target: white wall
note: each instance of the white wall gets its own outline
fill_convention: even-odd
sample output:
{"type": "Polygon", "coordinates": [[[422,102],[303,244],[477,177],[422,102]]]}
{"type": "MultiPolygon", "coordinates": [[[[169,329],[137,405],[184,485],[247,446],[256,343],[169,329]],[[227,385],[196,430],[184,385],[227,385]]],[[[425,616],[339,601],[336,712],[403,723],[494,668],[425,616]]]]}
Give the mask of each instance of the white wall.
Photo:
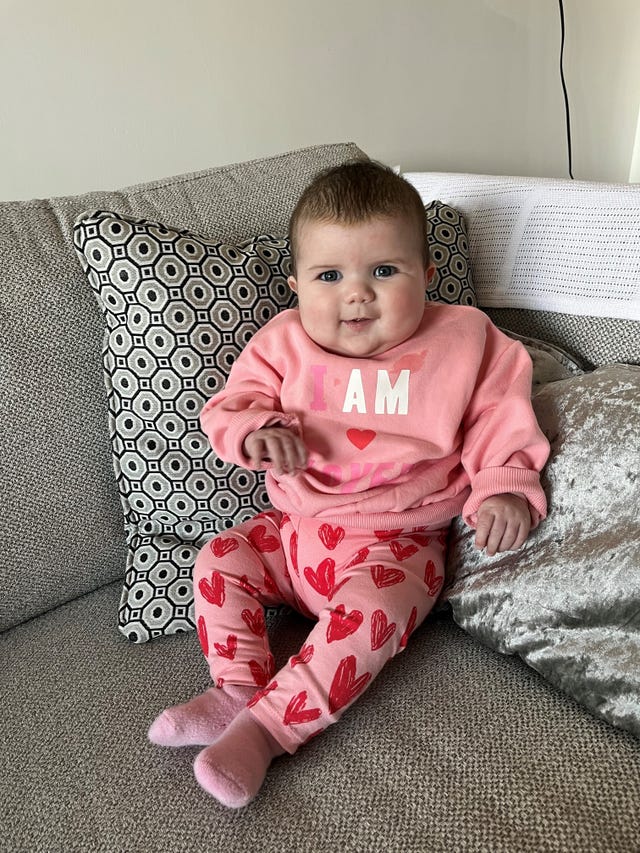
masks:
{"type": "MultiPolygon", "coordinates": [[[[69,194],[95,189],[106,189],[324,142],[354,140],[370,155],[408,170],[424,169],[563,176],[567,167],[564,112],[559,76],[559,17],[557,0],[215,0],[108,0],[0,0],[0,200],[69,194]]],[[[588,179],[629,180],[640,100],[640,2],[632,0],[565,0],[567,26],[566,69],[572,104],[575,177],[588,179]]]]}

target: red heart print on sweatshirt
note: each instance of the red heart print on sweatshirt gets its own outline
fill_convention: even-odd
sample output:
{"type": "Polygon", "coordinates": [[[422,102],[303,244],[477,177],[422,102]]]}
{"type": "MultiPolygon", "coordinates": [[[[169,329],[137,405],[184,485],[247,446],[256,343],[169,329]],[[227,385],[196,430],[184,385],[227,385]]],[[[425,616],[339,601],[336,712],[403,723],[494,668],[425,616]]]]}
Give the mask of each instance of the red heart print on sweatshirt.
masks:
{"type": "Polygon", "coordinates": [[[371,673],[367,672],[356,678],[356,668],[357,664],[355,656],[351,655],[341,660],[333,679],[329,694],[329,709],[331,714],[344,707],[354,700],[358,694],[362,692],[372,678],[371,673]]]}
{"type": "Polygon", "coordinates": [[[275,661],[272,654],[269,653],[264,667],[261,666],[260,663],[254,660],[249,661],[249,667],[254,681],[258,687],[266,687],[269,681],[275,673],[275,661]]]}
{"type": "Polygon", "coordinates": [[[268,553],[273,552],[279,549],[280,543],[277,537],[267,534],[267,529],[265,525],[260,524],[253,528],[248,535],[248,539],[253,548],[260,553],[268,553]]]}
{"type": "Polygon", "coordinates": [[[429,560],[426,564],[425,569],[425,583],[428,588],[429,594],[434,597],[439,593],[443,583],[443,577],[436,575],[436,568],[433,561],[429,560]]]}
{"type": "Polygon", "coordinates": [[[366,448],[376,437],[376,432],[369,429],[348,429],[346,433],[348,439],[357,449],[362,450],[366,448]]]}
{"type": "Polygon", "coordinates": [[[264,637],[266,631],[266,627],[264,613],[262,606],[260,606],[253,613],[251,610],[247,609],[242,610],[241,615],[243,620],[253,634],[259,637],[264,637]]]}
{"type": "Polygon", "coordinates": [[[218,656],[223,657],[230,660],[234,660],[237,649],[237,635],[229,634],[227,638],[227,644],[215,643],[214,647],[218,656]]]}
{"type": "Polygon", "coordinates": [[[371,621],[371,647],[372,651],[380,649],[392,637],[396,630],[396,622],[389,623],[386,614],[383,610],[378,609],[372,614],[371,621]]]}
{"type": "Polygon", "coordinates": [[[404,572],[398,569],[385,567],[384,565],[378,564],[371,567],[371,574],[376,587],[381,588],[389,587],[402,582],[406,579],[404,572]]]}
{"type": "Polygon", "coordinates": [[[306,691],[303,690],[291,699],[285,711],[283,720],[285,725],[294,725],[307,723],[315,721],[320,717],[322,712],[320,708],[305,708],[308,696],[306,691]]]}
{"type": "Polygon", "coordinates": [[[354,609],[347,613],[344,603],[336,607],[331,613],[330,620],[326,633],[327,643],[341,640],[356,632],[362,623],[364,618],[362,612],[354,609]]]}
{"type": "Polygon", "coordinates": [[[417,546],[413,544],[403,546],[401,542],[397,541],[391,541],[389,545],[394,556],[400,563],[419,551],[417,546]]]}
{"type": "Polygon", "coordinates": [[[208,641],[207,629],[206,624],[204,616],[200,615],[198,619],[197,626],[197,631],[200,644],[204,654],[205,658],[208,657],[209,650],[208,641]]]}
{"type": "Polygon", "coordinates": [[[224,604],[225,598],[225,584],[224,577],[218,571],[214,571],[210,579],[202,578],[199,582],[199,590],[203,597],[210,603],[220,607],[224,604]]]}
{"type": "Polygon", "coordinates": [[[318,530],[318,535],[325,547],[329,550],[334,550],[338,546],[345,536],[345,529],[339,526],[334,527],[327,523],[323,523],[318,530]]]}
{"type": "Polygon", "coordinates": [[[409,638],[415,627],[417,619],[417,608],[414,606],[412,609],[408,623],[400,642],[400,647],[401,649],[406,647],[408,643],[409,638]]]}
{"type": "Polygon", "coordinates": [[[210,549],[216,558],[221,558],[239,548],[239,544],[237,539],[230,537],[225,538],[221,537],[215,537],[210,544],[210,549]]]}
{"type": "Polygon", "coordinates": [[[311,643],[310,645],[304,645],[298,654],[291,657],[290,663],[292,670],[296,665],[303,664],[308,664],[312,658],[314,653],[314,647],[311,643]]]}

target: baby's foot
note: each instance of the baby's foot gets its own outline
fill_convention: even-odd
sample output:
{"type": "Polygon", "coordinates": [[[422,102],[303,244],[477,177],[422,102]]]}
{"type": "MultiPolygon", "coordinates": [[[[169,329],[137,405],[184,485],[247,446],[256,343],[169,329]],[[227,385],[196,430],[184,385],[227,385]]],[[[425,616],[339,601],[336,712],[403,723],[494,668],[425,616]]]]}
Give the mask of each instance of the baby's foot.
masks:
{"type": "Polygon", "coordinates": [[[198,755],[194,763],[194,771],[196,779],[203,788],[225,806],[237,808],[247,805],[259,791],[271,762],[277,756],[282,754],[286,751],[253,716],[249,710],[245,708],[226,729],[213,745],[209,746],[198,755]]]}
{"type": "Polygon", "coordinates": [[[151,742],[158,745],[175,747],[195,745],[208,745],[212,744],[255,694],[257,688],[244,685],[225,684],[222,688],[213,687],[186,703],[168,708],[159,715],[149,728],[148,737],[151,742]]]}

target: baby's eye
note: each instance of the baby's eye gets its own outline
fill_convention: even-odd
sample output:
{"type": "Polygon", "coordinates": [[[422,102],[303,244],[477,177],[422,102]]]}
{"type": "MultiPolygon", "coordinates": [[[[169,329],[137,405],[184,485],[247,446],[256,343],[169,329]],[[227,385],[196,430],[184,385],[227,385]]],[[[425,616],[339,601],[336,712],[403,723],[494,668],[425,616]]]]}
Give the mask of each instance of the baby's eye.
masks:
{"type": "Polygon", "coordinates": [[[398,271],[394,266],[388,265],[380,265],[374,270],[374,275],[379,278],[386,278],[391,276],[398,271]]]}
{"type": "Polygon", "coordinates": [[[328,283],[332,283],[338,281],[340,277],[340,273],[336,270],[328,270],[323,272],[319,275],[319,279],[324,282],[328,283]]]}

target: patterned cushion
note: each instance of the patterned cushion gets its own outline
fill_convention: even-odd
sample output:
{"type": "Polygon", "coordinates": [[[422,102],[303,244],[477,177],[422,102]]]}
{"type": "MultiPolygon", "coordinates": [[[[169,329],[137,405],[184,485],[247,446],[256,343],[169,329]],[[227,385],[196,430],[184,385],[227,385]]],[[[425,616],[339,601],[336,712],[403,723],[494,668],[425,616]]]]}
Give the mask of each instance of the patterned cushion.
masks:
{"type": "MultiPolygon", "coordinates": [[[[191,571],[196,552],[211,536],[269,507],[262,474],[243,470],[218,460],[199,428],[198,415],[205,400],[222,388],[233,361],[255,331],[278,312],[296,301],[287,284],[290,258],[288,240],[262,235],[238,246],[225,245],[187,231],[110,212],[98,211],[77,221],[73,240],[82,264],[105,316],[104,364],[114,465],[124,513],[129,554],[119,614],[119,628],[135,642],[195,628],[191,571]]],[[[466,255],[466,238],[462,218],[452,209],[437,203],[428,211],[431,250],[439,270],[438,284],[428,298],[475,304],[466,255]]]]}
{"type": "Polygon", "coordinates": [[[469,261],[467,235],[465,221],[459,211],[440,201],[434,201],[425,207],[427,218],[427,230],[432,259],[437,269],[427,293],[428,300],[473,306],[477,305],[469,261]]]}

